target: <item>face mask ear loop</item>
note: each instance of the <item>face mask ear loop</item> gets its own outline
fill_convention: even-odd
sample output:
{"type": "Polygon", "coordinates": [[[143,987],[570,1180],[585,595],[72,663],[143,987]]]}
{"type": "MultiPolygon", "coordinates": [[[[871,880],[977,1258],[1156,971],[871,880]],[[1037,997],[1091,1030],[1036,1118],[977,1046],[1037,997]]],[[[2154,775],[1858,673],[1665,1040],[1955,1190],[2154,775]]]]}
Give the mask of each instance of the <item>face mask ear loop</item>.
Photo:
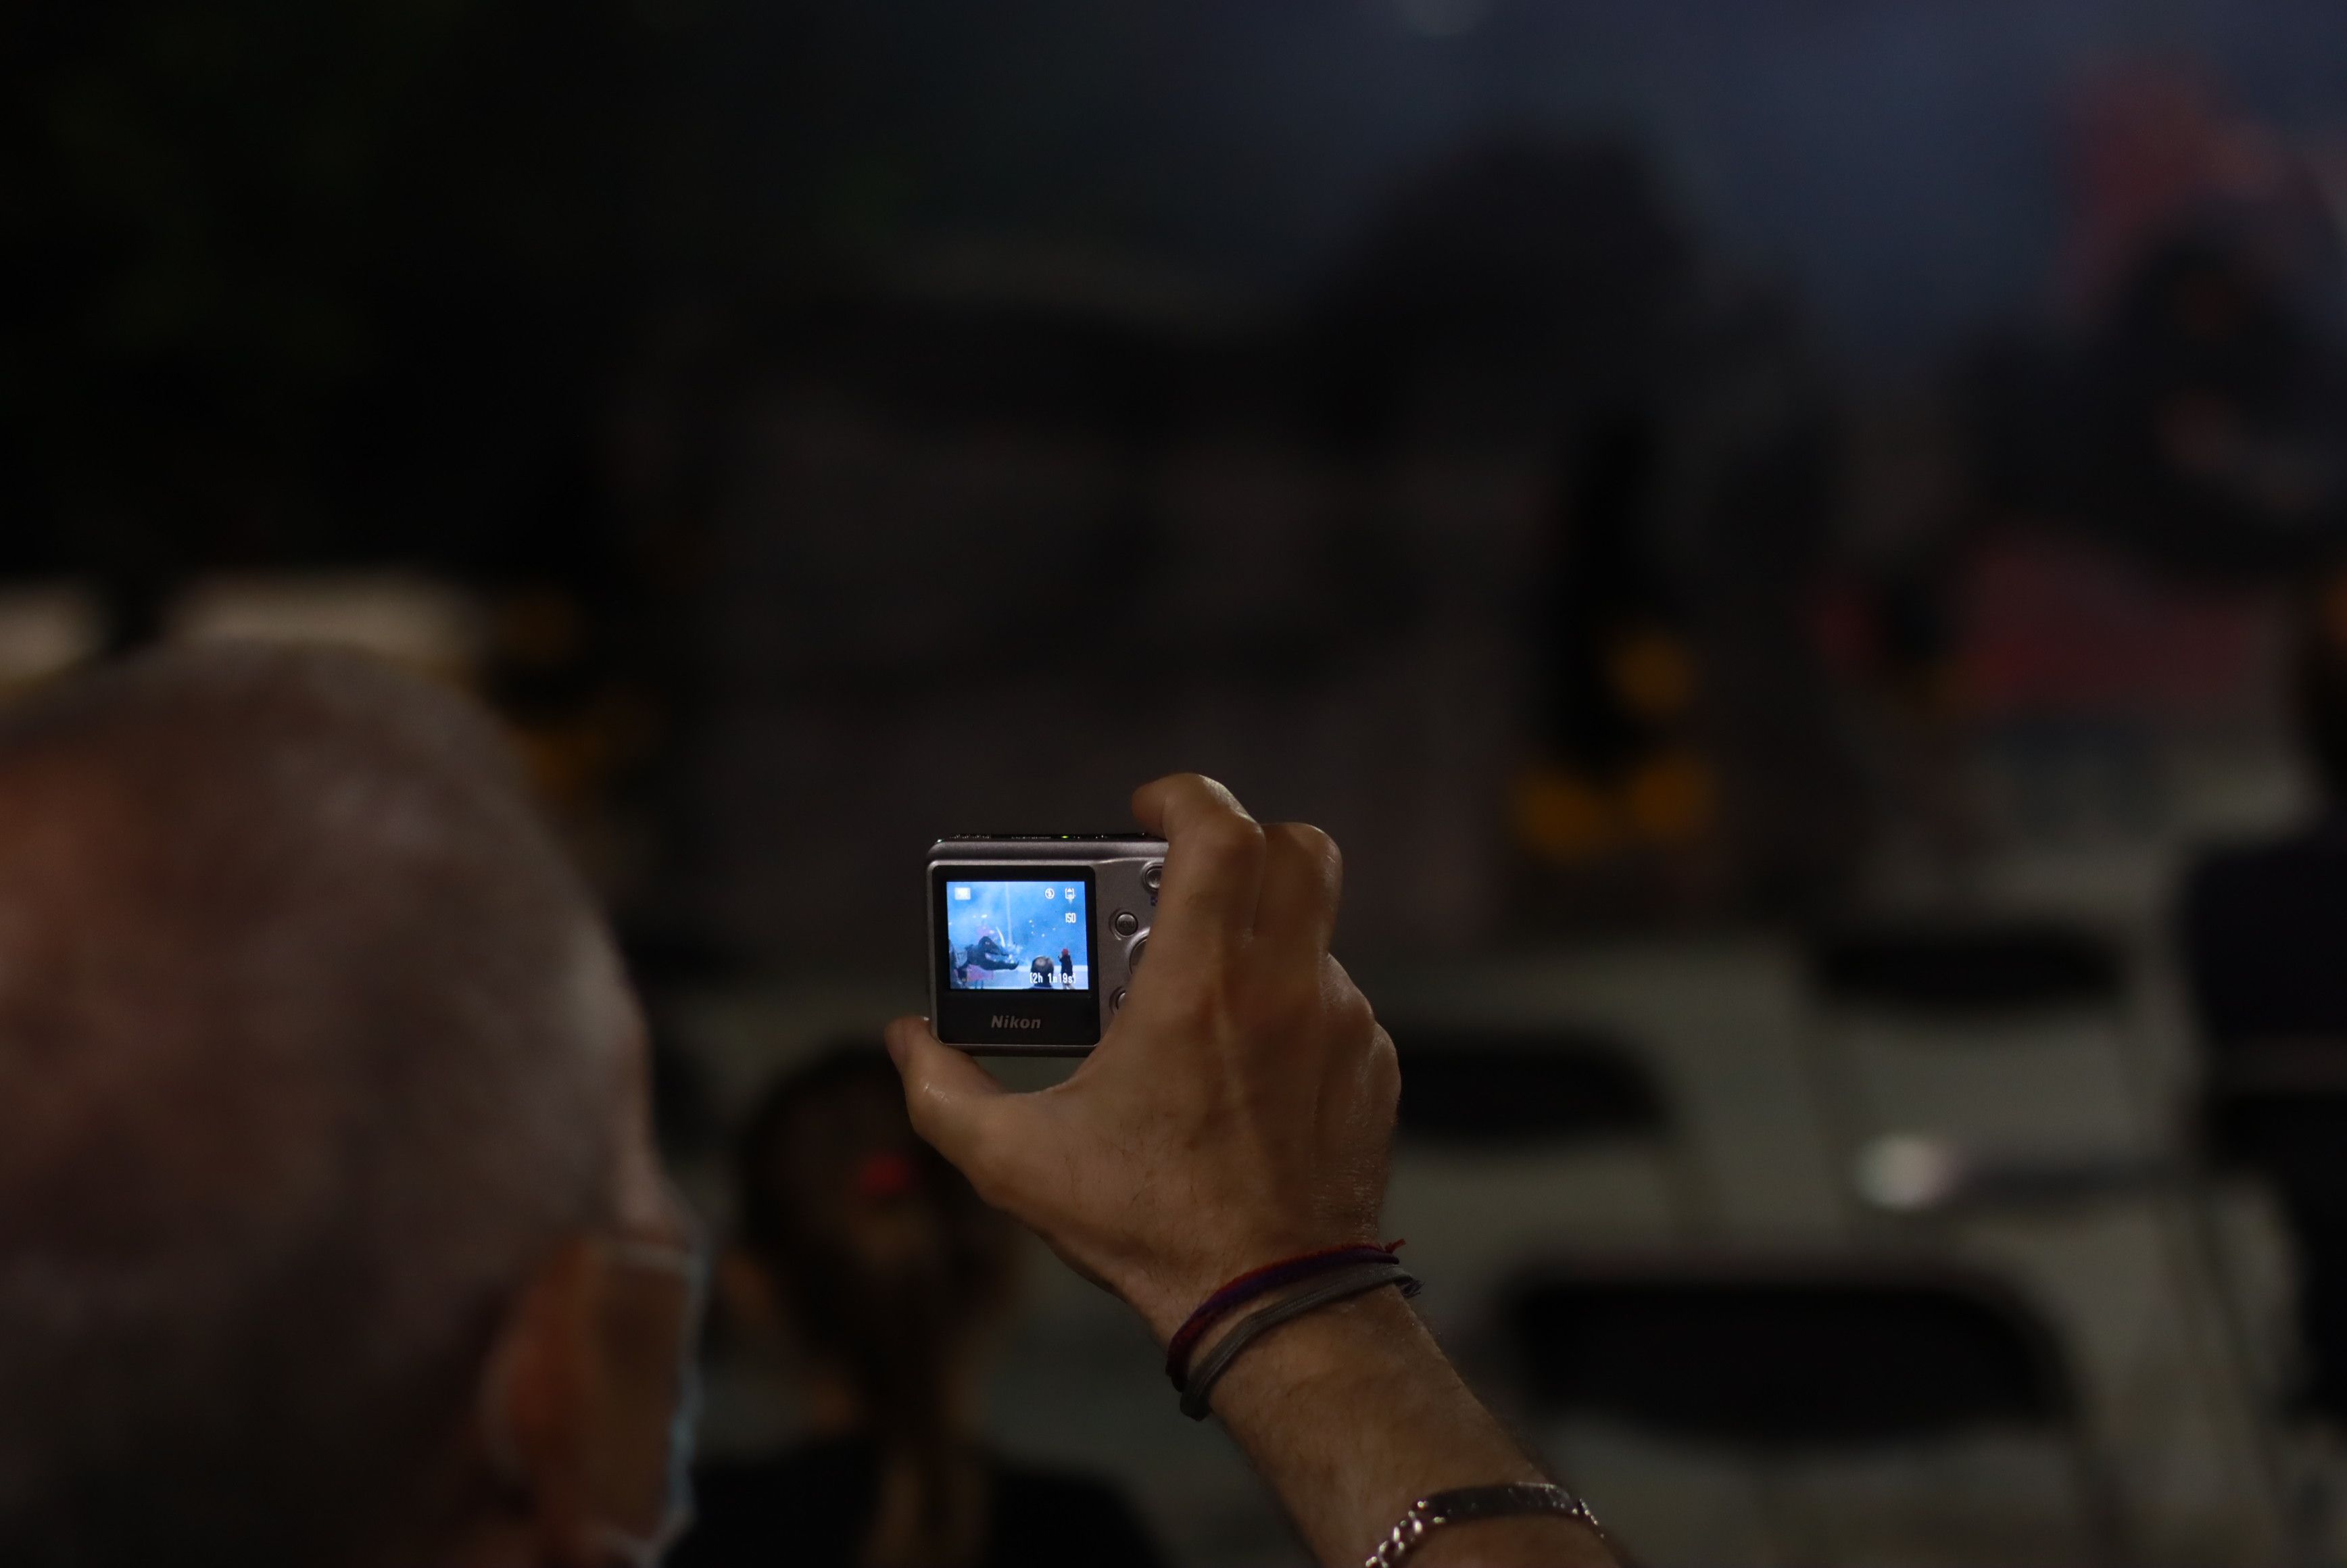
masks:
{"type": "Polygon", "coordinates": [[[613,1526],[603,1524],[597,1527],[594,1543],[627,1568],[656,1568],[674,1542],[683,1532],[684,1525],[672,1531],[664,1529],[660,1537],[647,1541],[631,1536],[613,1526]]]}
{"type": "Polygon", "coordinates": [[[696,1519],[691,1486],[692,1458],[702,1398],[696,1351],[710,1285],[707,1252],[697,1236],[687,1245],[606,1239],[599,1244],[606,1253],[633,1266],[671,1274],[682,1279],[688,1294],[678,1343],[679,1382],[669,1437],[667,1499],[663,1520],[652,1538],[639,1537],[604,1521],[597,1525],[596,1542],[630,1568],[655,1568],[696,1519]]]}
{"type": "Polygon", "coordinates": [[[671,1516],[652,1539],[639,1538],[608,1523],[600,1523],[595,1529],[594,1542],[629,1568],[657,1568],[668,1553],[691,1527],[694,1519],[690,1508],[671,1516]]]}

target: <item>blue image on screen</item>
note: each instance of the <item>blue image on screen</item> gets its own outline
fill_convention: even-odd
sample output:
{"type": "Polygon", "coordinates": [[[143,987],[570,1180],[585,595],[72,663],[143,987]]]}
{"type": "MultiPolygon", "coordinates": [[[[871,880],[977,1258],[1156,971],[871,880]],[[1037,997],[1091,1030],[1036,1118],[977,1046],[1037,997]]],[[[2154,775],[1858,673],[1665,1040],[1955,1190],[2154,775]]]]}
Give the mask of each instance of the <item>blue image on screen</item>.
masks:
{"type": "Polygon", "coordinates": [[[1055,881],[948,881],[944,887],[948,985],[955,989],[1090,989],[1089,923],[1084,884],[1079,876],[1055,881]]]}

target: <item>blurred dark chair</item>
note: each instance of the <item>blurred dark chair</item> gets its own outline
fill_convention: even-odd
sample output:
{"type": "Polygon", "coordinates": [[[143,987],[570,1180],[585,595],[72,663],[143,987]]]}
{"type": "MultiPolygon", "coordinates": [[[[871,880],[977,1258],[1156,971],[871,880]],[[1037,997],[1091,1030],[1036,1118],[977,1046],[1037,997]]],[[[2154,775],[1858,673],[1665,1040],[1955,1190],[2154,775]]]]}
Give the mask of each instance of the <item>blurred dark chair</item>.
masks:
{"type": "Polygon", "coordinates": [[[1840,1002],[1872,1006],[1892,1011],[1965,1018],[2116,1006],[2123,998],[2126,968],[2115,947],[2095,933],[2045,921],[1976,925],[1944,923],[1911,924],[1828,936],[1811,953],[1812,976],[1821,995],[1840,1002]]]}
{"type": "Polygon", "coordinates": [[[2256,1173],[2290,1186],[2303,1185],[2338,1193],[2347,1203],[2347,1040],[2309,1040],[2233,1045],[2222,1049],[2209,1066],[2202,1092],[2198,1130],[2202,1153],[2215,1168],[2256,1173]]]}
{"type": "MultiPolygon", "coordinates": [[[[2253,1352],[2268,1319],[2262,1305],[2244,1298],[2227,1244],[2221,1177],[2250,1175],[2275,1199],[2294,1255],[2298,1364],[2282,1369],[2252,1354],[2241,1355],[2277,1431],[2273,1451],[2332,1450],[2347,1421],[2347,654],[2335,613],[2342,579],[2334,572],[2310,577],[2299,600],[2288,687],[2298,739],[2318,790],[2315,814],[2293,829],[2258,838],[2208,845],[2188,868],[2178,891],[2175,936],[2204,1053],[2195,1119],[2201,1181],[2197,1211],[2212,1271],[2226,1284],[2237,1342],[2253,1352]]],[[[2332,1560],[2347,1495],[2330,1465],[2277,1464],[2299,1561],[2332,1560]]]]}
{"type": "Polygon", "coordinates": [[[1819,1115],[1845,1197],[1861,1151],[1874,1136],[1916,1129],[1886,1127],[1867,1087],[1867,1073],[1853,1038],[1855,1020],[1868,1015],[1952,1026],[1946,1039],[1952,1044],[1988,1047],[2011,1040],[2010,1026],[2062,1014],[2102,1014],[2115,1025],[2120,1077],[2148,1143],[2164,1143],[2166,1128],[2150,1126],[2149,1093],[2129,1037],[2127,964],[2116,945],[2095,932],[2051,921],[1934,921],[1880,924],[1819,938],[1809,951],[1809,974],[1821,1023],[1811,1038],[1810,1070],[1819,1115]]]}
{"type": "MultiPolygon", "coordinates": [[[[2278,1202],[2295,1242],[2300,1279],[2300,1319],[2311,1364],[2306,1387],[2294,1392],[2301,1407],[2336,1424],[2347,1423],[2347,1040],[2307,1040],[2224,1043],[2211,1053],[2196,1111],[2198,1153],[2209,1175],[2246,1175],[2261,1183],[2278,1202]]],[[[2207,1214],[2210,1250],[2220,1273],[2229,1271],[2213,1214],[2207,1214]]],[[[2246,1317],[2249,1304],[2236,1301],[2234,1309],[2246,1317]]]]}
{"type": "Polygon", "coordinates": [[[1650,1146],[1660,1155],[1676,1221],[1684,1231],[1699,1229],[1712,1217],[1708,1191],[1689,1140],[1658,1079],[1637,1050],[1617,1036],[1583,1027],[1498,1028],[1403,1023],[1391,1026],[1403,1071],[1397,1133],[1407,1145],[1481,1153],[1625,1143],[1650,1146]]]}
{"type": "Polygon", "coordinates": [[[1605,1417],[1652,1436],[1728,1451],[1765,1471],[1995,1431],[2036,1435],[2059,1445],[2065,1458],[2083,1537],[2098,1563],[2117,1563],[2126,1556],[2122,1512],[2059,1341],[2043,1317],[1999,1279],[1973,1270],[1916,1262],[1851,1256],[1595,1257],[1542,1266],[1519,1277],[1502,1297],[1503,1326],[1537,1410],[1551,1416],[1605,1417]]]}
{"type": "Polygon", "coordinates": [[[1673,1122],[1663,1091],[1643,1061],[1615,1037],[1583,1030],[1482,1030],[1402,1025],[1394,1030],[1404,1071],[1399,1132],[1405,1137],[1425,1143],[1478,1147],[1613,1140],[1659,1141],[1674,1134],[1673,1122]]]}
{"type": "MultiPolygon", "coordinates": [[[[2292,1236],[2300,1271],[2299,1316],[2310,1376],[2300,1396],[2311,1412],[2347,1426],[2347,967],[2341,958],[2347,934],[2347,837],[2335,809],[2312,828],[2267,841],[2228,846],[2205,854],[2188,875],[2178,911],[2178,936],[2205,1054],[2197,1129],[2204,1169],[2260,1180],[2279,1203],[2292,1236]]],[[[2335,655],[2310,650],[2301,679],[2306,723],[2328,797],[2337,801],[2347,759],[2347,688],[2335,655]]]]}
{"type": "Polygon", "coordinates": [[[1956,1203],[1896,1209],[1859,1210],[1862,1220],[1914,1224],[2054,1214],[2088,1204],[2121,1204],[2147,1210],[2155,1225],[2186,1356],[2219,1425],[2236,1428],[2257,1459],[2268,1501],[2280,1518],[2281,1485],[2244,1337],[2199,1209],[2177,1176],[2178,1152],[2166,1091],[2143,1057],[2133,1018],[2127,961],[2115,942],[2092,930],[2049,920],[1939,921],[1879,925],[1824,938],[1810,951],[1810,972],[1824,1018],[1815,1035],[1812,1071],[1820,1116],[1844,1181],[1856,1185],[1870,1141],[1891,1132],[1871,1102],[1850,1024],[1863,1015],[1952,1026],[1943,1037],[1951,1047],[1990,1052],[2017,1039],[2015,1025],[2066,1015],[2100,1016],[2110,1025],[2116,1084],[2128,1102],[2136,1147],[2121,1151],[1995,1150],[1956,1203]]]}

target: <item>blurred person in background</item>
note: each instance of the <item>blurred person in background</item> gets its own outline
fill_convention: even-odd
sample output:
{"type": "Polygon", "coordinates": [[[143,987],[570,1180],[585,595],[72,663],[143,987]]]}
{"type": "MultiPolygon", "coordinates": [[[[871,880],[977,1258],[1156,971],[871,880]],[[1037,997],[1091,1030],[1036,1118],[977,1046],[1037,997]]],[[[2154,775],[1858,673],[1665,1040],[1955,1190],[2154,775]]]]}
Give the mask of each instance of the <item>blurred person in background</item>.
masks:
{"type": "Polygon", "coordinates": [[[814,1568],[967,1568],[970,1565],[1152,1564],[1162,1560],[1131,1508],[1105,1483],[1010,1465],[986,1451],[977,1432],[983,1353],[1010,1303],[1016,1258],[1012,1223],[979,1201],[966,1180],[912,1132],[897,1074],[877,1042],[841,1048],[775,1084],[749,1120],[739,1145],[735,1174],[741,1242],[723,1268],[723,1300],[739,1321],[787,1337],[805,1368],[811,1440],[772,1459],[704,1468],[698,1480],[699,1522],[677,1553],[679,1568],[718,1568],[784,1562],[814,1568]]]}
{"type": "MultiPolygon", "coordinates": [[[[690,1217],[669,1194],[651,1133],[642,1025],[602,917],[526,802],[508,751],[483,716],[456,696],[351,654],[228,645],[158,652],[48,688],[0,718],[0,1561],[14,1568],[413,1564],[550,1568],[653,1563],[685,1521],[700,1255],[690,1217]]],[[[1334,845],[1307,827],[1255,825],[1218,785],[1182,775],[1137,793],[1140,825],[1170,840],[1151,968],[1102,1047],[1052,1091],[1014,1095],[910,1019],[889,1032],[915,1126],[996,1203],[1136,1310],[1163,1340],[1223,1283],[1273,1260],[1373,1239],[1399,1081],[1391,1042],[1328,952],[1339,890],[1334,845]]],[[[1534,1491],[1541,1473],[1463,1386],[1399,1293],[1383,1289],[1315,1310],[1253,1340],[1213,1389],[1212,1409],[1276,1492],[1321,1562],[1354,1563],[1443,1490],[1534,1491]]],[[[1605,1563],[1609,1557],[1579,1507],[1437,1529],[1417,1568],[1605,1563]]]]}

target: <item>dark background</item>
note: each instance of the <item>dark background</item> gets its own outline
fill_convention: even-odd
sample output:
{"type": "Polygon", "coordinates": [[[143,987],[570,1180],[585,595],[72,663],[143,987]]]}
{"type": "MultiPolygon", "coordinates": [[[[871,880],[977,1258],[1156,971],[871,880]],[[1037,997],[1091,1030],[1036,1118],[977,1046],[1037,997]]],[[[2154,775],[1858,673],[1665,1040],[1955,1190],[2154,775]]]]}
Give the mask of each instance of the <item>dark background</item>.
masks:
{"type": "Polygon", "coordinates": [[[1469,949],[1553,916],[1710,917],[1811,907],[1846,895],[1887,801],[1837,723],[1831,659],[1916,663],[1962,652],[1947,583],[1985,531],[2096,535],[2119,561],[2271,581],[2326,561],[2337,520],[2341,13],[2322,4],[1583,5],[1428,0],[1282,5],[753,5],[710,0],[560,6],[456,0],[428,6],[37,5],[8,18],[0,490],[8,570],[94,586],[115,646],[167,630],[175,597],[210,573],[408,566],[466,586],[485,607],[484,682],[525,722],[568,734],[579,811],[616,813],[613,887],[630,918],[768,963],[850,958],[783,904],[794,875],[887,897],[867,867],[941,827],[1113,822],[1130,779],[1184,762],[1233,774],[1266,811],[1328,817],[1386,876],[1364,897],[1363,938],[1469,949]],[[1649,753],[1692,767],[1655,782],[1671,891],[1611,887],[1553,790],[1546,831],[1523,825],[1527,768],[1614,790],[1649,753]],[[2275,434],[2286,497],[2166,483],[2158,430],[2203,400],[2275,434]],[[2157,265],[2192,266],[2196,243],[2243,297],[2229,346],[2163,342],[2157,265]],[[1608,661],[1651,632],[1668,712],[1623,714],[1608,661]]]}

